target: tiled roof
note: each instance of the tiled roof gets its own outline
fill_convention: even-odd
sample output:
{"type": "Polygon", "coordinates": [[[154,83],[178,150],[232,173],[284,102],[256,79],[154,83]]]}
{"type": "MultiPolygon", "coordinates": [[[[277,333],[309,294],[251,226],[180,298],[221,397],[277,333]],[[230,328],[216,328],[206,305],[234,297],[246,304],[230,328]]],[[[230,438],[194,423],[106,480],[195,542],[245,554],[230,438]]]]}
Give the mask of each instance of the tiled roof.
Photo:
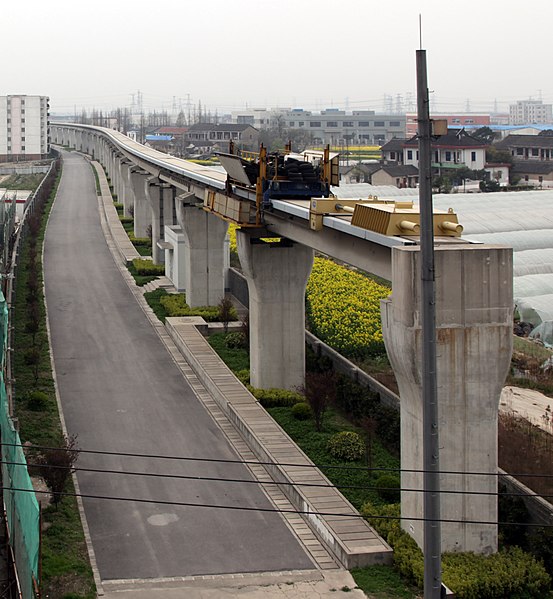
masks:
{"type": "Polygon", "coordinates": [[[553,161],[545,161],[529,160],[527,161],[515,161],[513,165],[512,172],[516,174],[549,174],[553,172],[553,161]]]}
{"type": "Polygon", "coordinates": [[[553,136],[545,135],[521,135],[511,134],[494,146],[499,149],[507,149],[520,147],[535,148],[553,148],[553,136]]]}
{"type": "Polygon", "coordinates": [[[411,165],[384,165],[380,168],[389,175],[393,177],[416,176],[420,173],[415,166],[411,165]]]}
{"type": "Polygon", "coordinates": [[[398,138],[394,137],[389,141],[382,146],[381,149],[382,152],[398,151],[402,151],[405,143],[409,140],[405,138],[398,138]]]}
{"type": "MultiPolygon", "coordinates": [[[[489,145],[473,137],[462,130],[457,131],[448,128],[448,133],[432,141],[432,148],[439,148],[447,147],[458,148],[464,148],[468,147],[479,148],[485,148],[489,145]]],[[[404,147],[418,147],[418,136],[414,136],[404,143],[404,147]]]]}

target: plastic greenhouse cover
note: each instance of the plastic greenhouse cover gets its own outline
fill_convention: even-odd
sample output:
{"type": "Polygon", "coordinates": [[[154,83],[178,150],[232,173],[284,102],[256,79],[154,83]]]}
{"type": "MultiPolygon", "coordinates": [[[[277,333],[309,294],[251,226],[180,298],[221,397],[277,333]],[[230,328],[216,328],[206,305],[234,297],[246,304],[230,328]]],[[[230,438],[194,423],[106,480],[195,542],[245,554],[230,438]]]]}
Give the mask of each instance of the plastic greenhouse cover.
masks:
{"type": "Polygon", "coordinates": [[[535,339],[539,339],[543,342],[545,346],[549,347],[553,347],[553,321],[547,321],[543,322],[538,326],[530,333],[529,337],[535,339]]]}
{"type": "Polygon", "coordinates": [[[514,289],[515,304],[522,319],[537,326],[543,321],[553,321],[553,190],[534,191],[510,193],[502,192],[483,194],[456,194],[435,196],[435,206],[440,209],[454,208],[464,229],[463,237],[476,242],[498,244],[513,247],[514,289]]]}
{"type": "Polygon", "coordinates": [[[539,249],[514,252],[513,260],[514,272],[515,277],[533,274],[540,274],[553,273],[553,247],[546,249],[539,249]]]}
{"type": "Polygon", "coordinates": [[[553,302],[553,294],[547,294],[528,298],[519,298],[515,301],[515,305],[519,313],[521,320],[528,322],[535,326],[537,326],[543,322],[551,321],[550,315],[551,313],[551,306],[553,302]]]}
{"type": "MultiPolygon", "coordinates": [[[[477,242],[504,245],[514,248],[514,300],[527,316],[522,318],[536,325],[543,320],[553,320],[553,189],[515,192],[437,194],[433,196],[435,209],[445,210],[452,207],[458,216],[459,221],[464,227],[463,238],[477,242]]],[[[346,184],[332,190],[338,197],[359,198],[375,195],[381,198],[412,200],[418,204],[418,189],[399,189],[389,186],[374,186],[366,184],[346,184]]]]}
{"type": "Polygon", "coordinates": [[[553,230],[528,230],[504,232],[497,232],[473,234],[467,234],[463,233],[463,237],[473,241],[481,243],[505,245],[513,247],[515,253],[521,251],[539,249],[548,249],[553,247],[553,240],[552,242],[553,230]]]}

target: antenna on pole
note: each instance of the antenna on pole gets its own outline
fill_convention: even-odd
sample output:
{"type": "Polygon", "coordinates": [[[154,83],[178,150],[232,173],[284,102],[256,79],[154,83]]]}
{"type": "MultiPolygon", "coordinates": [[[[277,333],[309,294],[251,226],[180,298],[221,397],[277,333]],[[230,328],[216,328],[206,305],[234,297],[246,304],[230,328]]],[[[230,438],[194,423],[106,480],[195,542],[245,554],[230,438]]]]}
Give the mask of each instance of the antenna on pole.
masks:
{"type": "Polygon", "coordinates": [[[422,50],[422,16],[420,12],[419,15],[419,50],[422,50]]]}

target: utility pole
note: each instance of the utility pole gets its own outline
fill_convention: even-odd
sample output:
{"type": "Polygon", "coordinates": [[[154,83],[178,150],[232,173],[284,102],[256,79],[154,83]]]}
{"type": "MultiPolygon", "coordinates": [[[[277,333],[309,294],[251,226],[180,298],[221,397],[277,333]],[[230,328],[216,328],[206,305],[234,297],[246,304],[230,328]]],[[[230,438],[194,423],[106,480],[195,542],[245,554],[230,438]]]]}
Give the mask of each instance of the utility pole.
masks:
{"type": "Polygon", "coordinates": [[[441,545],[438,414],[436,366],[436,336],[434,243],[433,222],[431,156],[431,144],[432,126],[429,110],[429,94],[427,82],[426,51],[421,49],[416,52],[417,75],[418,129],[419,153],[419,196],[421,233],[420,237],[421,253],[421,307],[422,329],[422,393],[423,415],[423,473],[424,559],[424,599],[441,599],[441,545]]]}

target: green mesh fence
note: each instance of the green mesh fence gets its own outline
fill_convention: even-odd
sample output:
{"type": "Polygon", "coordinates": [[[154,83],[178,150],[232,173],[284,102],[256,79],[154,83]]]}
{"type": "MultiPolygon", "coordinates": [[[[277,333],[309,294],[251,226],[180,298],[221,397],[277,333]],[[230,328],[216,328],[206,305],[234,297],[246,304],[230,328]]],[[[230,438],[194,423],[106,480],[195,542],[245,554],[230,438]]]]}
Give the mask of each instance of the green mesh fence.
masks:
{"type": "MultiPolygon", "coordinates": [[[[2,474],[4,490],[4,501],[11,546],[14,553],[17,570],[24,599],[31,599],[35,598],[33,580],[38,580],[40,510],[26,466],[26,461],[19,436],[9,416],[6,390],[3,375],[0,375],[0,431],[2,443],[2,474]]],[[[2,356],[6,352],[8,312],[3,295],[0,292],[0,340],[3,344],[2,356]]]]}

